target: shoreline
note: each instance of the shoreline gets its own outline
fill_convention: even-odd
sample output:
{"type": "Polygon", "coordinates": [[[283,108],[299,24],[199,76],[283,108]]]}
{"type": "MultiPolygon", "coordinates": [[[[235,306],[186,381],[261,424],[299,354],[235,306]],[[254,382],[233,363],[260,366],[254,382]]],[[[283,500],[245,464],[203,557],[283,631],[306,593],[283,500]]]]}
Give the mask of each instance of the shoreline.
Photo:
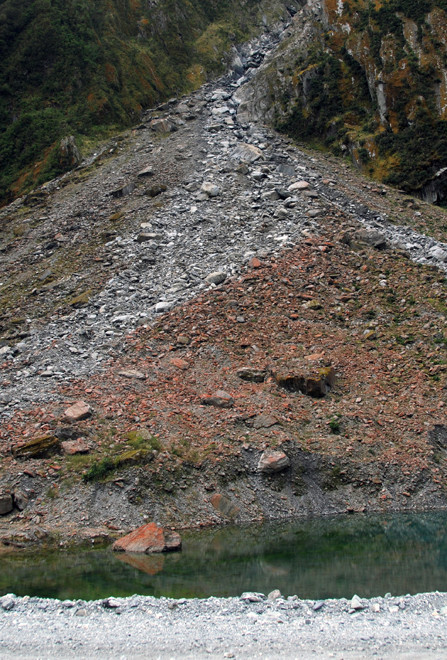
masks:
{"type": "Polygon", "coordinates": [[[0,598],[0,655],[5,659],[21,657],[58,658],[86,657],[93,658],[249,658],[335,657],[340,658],[439,658],[447,648],[447,593],[433,592],[412,596],[389,596],[362,600],[356,596],[351,599],[301,600],[296,596],[286,598],[247,593],[238,598],[176,599],[135,596],[128,598],[108,598],[97,601],[62,601],[38,598],[6,596],[0,598]]]}

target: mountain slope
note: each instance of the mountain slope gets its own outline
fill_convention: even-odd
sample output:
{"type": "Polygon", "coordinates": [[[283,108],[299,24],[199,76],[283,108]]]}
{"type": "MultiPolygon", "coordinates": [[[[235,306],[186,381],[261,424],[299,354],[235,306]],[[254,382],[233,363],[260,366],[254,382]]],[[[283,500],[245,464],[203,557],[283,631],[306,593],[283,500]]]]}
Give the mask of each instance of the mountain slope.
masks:
{"type": "MultiPolygon", "coordinates": [[[[1,457],[0,492],[5,518],[4,539],[35,540],[48,534],[105,536],[152,518],[171,527],[348,511],[428,508],[446,506],[446,300],[447,228],[445,211],[381,185],[376,187],[339,160],[298,149],[291,141],[256,122],[246,122],[238,99],[256,73],[250,66],[238,82],[231,75],[146,115],[138,130],[124,132],[108,142],[95,160],[3,210],[2,257],[5,265],[0,292],[2,306],[1,457]]],[[[259,62],[273,60],[271,34],[245,46],[241,56],[259,62]]]]}

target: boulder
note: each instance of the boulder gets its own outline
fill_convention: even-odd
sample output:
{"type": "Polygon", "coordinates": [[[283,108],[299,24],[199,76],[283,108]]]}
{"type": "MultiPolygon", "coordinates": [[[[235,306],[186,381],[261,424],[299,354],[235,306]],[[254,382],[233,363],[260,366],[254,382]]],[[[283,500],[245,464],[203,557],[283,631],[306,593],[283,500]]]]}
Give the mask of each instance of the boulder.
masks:
{"type": "Polygon", "coordinates": [[[12,448],[13,455],[18,459],[23,459],[42,458],[59,452],[61,448],[60,439],[53,435],[47,435],[35,439],[23,445],[17,445],[12,448]]]}
{"type": "Polygon", "coordinates": [[[290,460],[284,452],[280,450],[265,450],[262,454],[259,460],[257,468],[259,472],[266,474],[278,473],[284,470],[290,466],[290,460]]]}
{"type": "Polygon", "coordinates": [[[295,182],[288,186],[288,192],[295,192],[307,189],[311,185],[306,181],[303,180],[295,182]]]}
{"type": "Polygon", "coordinates": [[[5,515],[11,512],[13,508],[13,499],[11,494],[9,493],[1,493],[0,496],[0,515],[5,515]]]}
{"type": "Polygon", "coordinates": [[[206,181],[202,183],[200,190],[204,193],[209,197],[216,197],[218,196],[220,192],[220,187],[215,184],[209,181],[206,181]]]}
{"type": "Polygon", "coordinates": [[[250,367],[244,367],[237,370],[237,376],[241,379],[250,382],[260,383],[265,381],[266,375],[266,371],[250,367]]]}
{"type": "Polygon", "coordinates": [[[295,367],[284,368],[273,373],[276,383],[281,387],[291,392],[301,392],[306,395],[316,398],[324,397],[331,389],[335,383],[335,371],[332,366],[317,368],[309,373],[303,365],[303,368],[295,367]]]}
{"type": "Polygon", "coordinates": [[[217,272],[213,272],[206,276],[205,281],[210,284],[214,284],[216,285],[220,284],[224,282],[227,276],[225,272],[219,271],[215,271],[217,272]]]}
{"type": "Polygon", "coordinates": [[[113,543],[112,550],[119,552],[145,553],[147,554],[181,550],[181,538],[179,534],[170,530],[164,529],[153,522],[145,525],[137,529],[113,543]]]}
{"type": "Polygon", "coordinates": [[[92,413],[91,409],[89,405],[83,401],[78,401],[64,411],[64,418],[68,421],[74,422],[75,421],[80,421],[91,417],[92,413]]]}
{"type": "Polygon", "coordinates": [[[233,160],[240,162],[248,163],[252,163],[264,157],[262,150],[255,146],[250,144],[244,143],[240,143],[233,152],[231,156],[233,160]]]}

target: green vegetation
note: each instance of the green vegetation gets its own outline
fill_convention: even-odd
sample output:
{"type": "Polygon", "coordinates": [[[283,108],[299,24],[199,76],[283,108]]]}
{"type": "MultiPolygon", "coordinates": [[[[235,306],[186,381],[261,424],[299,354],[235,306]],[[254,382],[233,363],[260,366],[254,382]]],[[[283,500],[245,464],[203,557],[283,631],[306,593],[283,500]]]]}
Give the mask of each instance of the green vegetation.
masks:
{"type": "Polygon", "coordinates": [[[73,134],[79,144],[99,139],[112,130],[135,123],[143,108],[153,106],[165,99],[192,89],[223,69],[229,50],[234,43],[251,36],[265,13],[270,19],[285,11],[283,3],[252,0],[240,3],[235,0],[160,0],[156,3],[144,3],[140,0],[21,0],[3,0],[0,4],[0,55],[2,63],[0,70],[0,201],[5,201],[65,171],[68,165],[61,156],[59,145],[63,137],[73,134]]]}
{"type": "Polygon", "coordinates": [[[351,155],[359,168],[374,177],[409,192],[420,193],[439,171],[447,166],[447,122],[441,113],[446,101],[446,92],[442,84],[447,60],[447,47],[444,30],[447,18],[447,0],[385,0],[377,4],[366,0],[347,0],[343,5],[343,16],[333,15],[321,42],[317,39],[298,56],[292,76],[294,91],[292,99],[286,93],[281,103],[283,112],[278,112],[277,128],[300,140],[305,140],[332,150],[337,155],[351,155]]]}

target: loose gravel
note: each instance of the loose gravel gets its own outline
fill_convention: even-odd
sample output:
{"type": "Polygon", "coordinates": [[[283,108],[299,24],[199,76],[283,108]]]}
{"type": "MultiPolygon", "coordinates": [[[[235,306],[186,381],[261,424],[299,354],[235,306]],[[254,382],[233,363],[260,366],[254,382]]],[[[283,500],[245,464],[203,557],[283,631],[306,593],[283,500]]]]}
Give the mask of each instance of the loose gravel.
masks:
{"type": "Polygon", "coordinates": [[[447,652],[447,593],[433,593],[399,597],[387,596],[368,600],[358,598],[320,601],[302,600],[295,596],[284,598],[273,592],[267,597],[262,594],[246,593],[239,598],[177,599],[144,597],[110,598],[99,601],[63,601],[7,595],[0,599],[0,654],[2,658],[142,658],[351,658],[443,658],[447,652]]]}

